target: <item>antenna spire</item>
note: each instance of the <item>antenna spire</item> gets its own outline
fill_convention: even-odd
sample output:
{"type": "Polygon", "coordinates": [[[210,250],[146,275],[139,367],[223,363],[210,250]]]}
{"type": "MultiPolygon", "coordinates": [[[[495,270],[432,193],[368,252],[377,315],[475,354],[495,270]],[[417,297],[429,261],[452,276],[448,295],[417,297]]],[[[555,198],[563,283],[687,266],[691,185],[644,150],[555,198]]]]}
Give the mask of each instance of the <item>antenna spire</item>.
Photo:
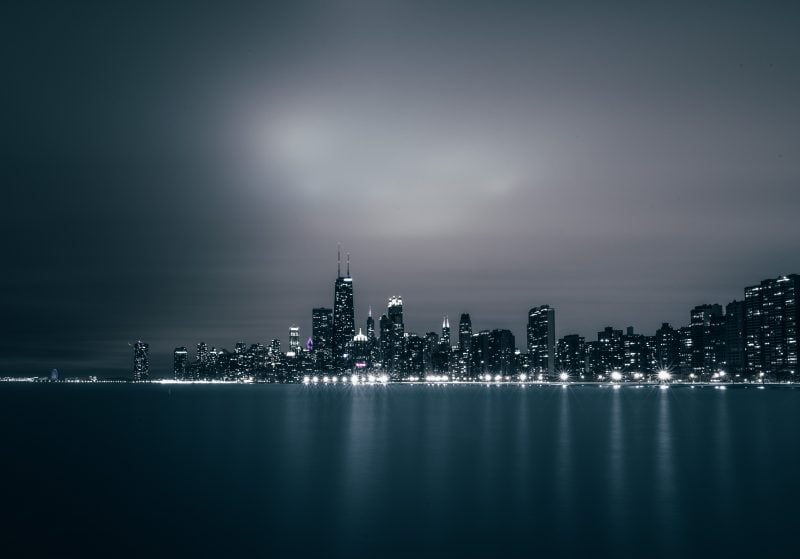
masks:
{"type": "Polygon", "coordinates": [[[337,277],[341,277],[341,243],[337,243],[337,277]]]}
{"type": "Polygon", "coordinates": [[[350,278],[350,254],[348,251],[347,256],[347,270],[346,277],[350,278]]]}

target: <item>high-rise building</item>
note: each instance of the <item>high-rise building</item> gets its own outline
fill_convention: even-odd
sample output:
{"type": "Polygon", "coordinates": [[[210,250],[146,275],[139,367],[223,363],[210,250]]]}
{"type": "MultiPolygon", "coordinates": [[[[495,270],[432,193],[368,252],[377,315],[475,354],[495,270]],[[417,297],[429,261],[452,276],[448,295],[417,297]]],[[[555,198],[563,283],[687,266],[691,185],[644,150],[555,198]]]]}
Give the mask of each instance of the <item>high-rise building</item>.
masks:
{"type": "Polygon", "coordinates": [[[456,374],[460,379],[466,379],[470,377],[470,371],[471,361],[470,357],[471,347],[472,329],[471,316],[467,313],[462,313],[460,317],[459,326],[459,332],[458,353],[457,358],[458,362],[456,374]]]}
{"type": "Polygon", "coordinates": [[[325,371],[332,365],[332,344],[333,312],[331,308],[319,307],[312,309],[312,345],[314,353],[316,368],[321,371],[325,371]]]}
{"type": "Polygon", "coordinates": [[[369,353],[370,357],[370,366],[374,367],[376,363],[380,363],[380,347],[375,334],[375,322],[372,316],[371,307],[370,305],[366,322],[369,353]]]}
{"type": "Polygon", "coordinates": [[[137,341],[134,346],[133,381],[145,381],[149,380],[149,344],[145,343],[141,341],[137,341]]]}
{"type": "Polygon", "coordinates": [[[586,362],[586,357],[585,338],[576,334],[570,334],[559,339],[557,346],[557,368],[559,373],[565,372],[574,378],[580,378],[584,373],[586,362]]]}
{"type": "Polygon", "coordinates": [[[624,349],[623,334],[621,330],[617,330],[607,326],[603,331],[598,332],[597,359],[595,364],[597,368],[595,372],[598,376],[602,375],[606,377],[615,371],[621,371],[624,365],[624,358],[625,354],[624,349]]]}
{"type": "Polygon", "coordinates": [[[493,375],[512,376],[516,374],[515,361],[515,339],[513,334],[510,330],[504,329],[496,329],[489,332],[488,339],[488,354],[486,358],[488,369],[493,375]]]}
{"type": "Polygon", "coordinates": [[[623,371],[629,373],[646,373],[649,369],[649,364],[647,342],[646,337],[640,334],[636,334],[633,327],[629,326],[623,337],[624,356],[623,371]]]}
{"type": "Polygon", "coordinates": [[[690,313],[691,320],[690,324],[692,340],[692,372],[699,378],[707,378],[720,369],[724,367],[724,320],[721,306],[717,304],[710,304],[696,306],[690,313]]]}
{"type": "Polygon", "coordinates": [[[300,352],[300,336],[299,334],[300,330],[298,326],[291,326],[289,330],[289,351],[293,352],[296,354],[300,352]]]}
{"type": "Polygon", "coordinates": [[[533,374],[544,374],[552,378],[555,374],[555,310],[548,305],[531,308],[528,314],[527,339],[528,352],[533,374]]]}
{"type": "Polygon", "coordinates": [[[489,357],[490,351],[490,332],[487,330],[482,330],[477,333],[473,334],[470,339],[469,364],[469,376],[474,379],[479,378],[489,373],[490,369],[489,357]]]}
{"type": "Polygon", "coordinates": [[[725,314],[725,365],[727,373],[733,378],[738,375],[744,374],[746,369],[745,349],[746,345],[745,330],[745,318],[746,314],[744,301],[738,301],[734,300],[726,305],[725,314]]]}
{"type": "Polygon", "coordinates": [[[174,379],[179,380],[187,380],[189,376],[188,371],[188,350],[184,347],[179,347],[174,349],[173,358],[173,371],[174,379]]]}
{"type": "Polygon", "coordinates": [[[424,355],[423,353],[424,368],[426,373],[434,372],[435,367],[436,355],[438,351],[439,343],[439,335],[435,332],[426,332],[424,339],[424,355]]]}
{"type": "Polygon", "coordinates": [[[354,336],[352,345],[353,361],[353,366],[356,371],[365,371],[371,369],[372,366],[369,349],[369,339],[367,335],[364,334],[360,327],[359,332],[354,336]]]}
{"type": "Polygon", "coordinates": [[[449,347],[451,338],[450,337],[450,329],[449,320],[446,315],[443,319],[441,339],[441,342],[447,344],[449,347]]]}
{"type": "Polygon", "coordinates": [[[421,337],[414,333],[408,333],[403,336],[403,343],[399,346],[400,352],[403,357],[400,371],[405,379],[411,376],[420,377],[424,375],[424,362],[425,340],[421,337]]]}
{"type": "Polygon", "coordinates": [[[341,276],[341,252],[339,249],[337,269],[338,274],[335,283],[333,322],[333,354],[334,366],[339,370],[349,369],[349,353],[352,340],[355,334],[353,291],[353,281],[350,275],[350,262],[349,253],[347,257],[347,271],[345,276],[341,276]]]}
{"type": "Polygon", "coordinates": [[[655,340],[655,362],[656,366],[659,370],[664,369],[678,373],[680,364],[680,338],[678,332],[668,323],[662,323],[662,326],[656,331],[655,340]]]}
{"type": "Polygon", "coordinates": [[[695,378],[692,367],[693,347],[692,328],[689,326],[685,326],[678,329],[679,344],[679,359],[678,374],[684,377],[695,378]]]}
{"type": "Polygon", "coordinates": [[[369,307],[368,316],[366,322],[367,338],[375,338],[375,326],[371,311],[371,306],[369,307]]]}
{"type": "Polygon", "coordinates": [[[601,357],[600,342],[593,340],[585,342],[586,360],[585,370],[592,380],[597,380],[605,374],[605,368],[601,357]]]}
{"type": "Polygon", "coordinates": [[[391,365],[392,323],[386,314],[382,314],[379,320],[379,327],[380,337],[379,344],[380,348],[381,366],[384,371],[389,371],[391,365]]]}
{"type": "Polygon", "coordinates": [[[384,366],[396,379],[406,373],[405,365],[408,361],[405,357],[404,345],[406,341],[403,317],[403,302],[401,296],[393,296],[389,298],[387,310],[387,316],[390,326],[388,343],[387,348],[388,354],[384,354],[384,366]]]}
{"type": "Polygon", "coordinates": [[[205,377],[209,370],[209,352],[208,345],[204,342],[199,342],[196,347],[197,351],[196,358],[196,376],[201,377],[205,377]]]}
{"type": "Polygon", "coordinates": [[[800,275],[793,274],[763,281],[758,285],[745,288],[745,324],[746,346],[745,351],[748,373],[769,380],[795,380],[798,372],[798,338],[800,323],[800,275]]]}

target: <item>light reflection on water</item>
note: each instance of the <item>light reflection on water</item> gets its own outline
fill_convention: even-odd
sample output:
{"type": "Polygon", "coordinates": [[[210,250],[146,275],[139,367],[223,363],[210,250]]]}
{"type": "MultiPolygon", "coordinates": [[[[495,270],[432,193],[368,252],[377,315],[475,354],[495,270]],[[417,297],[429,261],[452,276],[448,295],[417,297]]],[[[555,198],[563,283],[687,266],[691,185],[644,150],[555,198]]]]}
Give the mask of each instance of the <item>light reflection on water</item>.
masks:
{"type": "MultiPolygon", "coordinates": [[[[14,461],[0,461],[0,474],[19,481],[6,489],[5,501],[24,518],[59,517],[51,540],[76,552],[91,534],[92,542],[114,546],[119,528],[147,519],[148,527],[130,545],[141,554],[225,553],[231,541],[257,555],[398,557],[457,555],[463,557],[554,555],[593,556],[609,555],[688,556],[713,547],[718,555],[788,556],[800,486],[792,466],[800,461],[800,443],[795,431],[800,419],[800,391],[787,389],[711,388],[496,386],[175,386],[57,386],[0,388],[0,425],[18,427],[4,431],[4,446],[14,461]]],[[[9,525],[7,533],[25,536],[28,524],[9,525]]],[[[30,539],[45,547],[51,539],[39,537],[30,539]]]]}

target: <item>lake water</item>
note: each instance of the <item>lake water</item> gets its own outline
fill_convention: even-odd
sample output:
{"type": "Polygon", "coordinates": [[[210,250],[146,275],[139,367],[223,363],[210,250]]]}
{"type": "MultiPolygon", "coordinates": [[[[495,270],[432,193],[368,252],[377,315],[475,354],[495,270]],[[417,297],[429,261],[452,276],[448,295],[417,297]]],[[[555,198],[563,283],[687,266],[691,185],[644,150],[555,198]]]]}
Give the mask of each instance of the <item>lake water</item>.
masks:
{"type": "Polygon", "coordinates": [[[42,385],[1,383],[0,391],[2,542],[3,556],[198,555],[285,557],[501,557],[559,556],[684,557],[690,556],[797,557],[800,516],[800,388],[691,387],[501,386],[108,385],[42,385]]]}

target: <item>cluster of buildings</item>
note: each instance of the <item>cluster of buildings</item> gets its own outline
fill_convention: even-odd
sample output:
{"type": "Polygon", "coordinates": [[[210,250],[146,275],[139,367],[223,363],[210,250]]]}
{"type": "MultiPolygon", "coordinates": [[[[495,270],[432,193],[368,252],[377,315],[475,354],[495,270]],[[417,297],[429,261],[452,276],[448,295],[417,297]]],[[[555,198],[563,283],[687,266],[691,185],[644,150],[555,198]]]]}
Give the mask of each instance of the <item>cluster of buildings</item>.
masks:
{"type": "MultiPolygon", "coordinates": [[[[394,381],[411,380],[429,377],[452,380],[574,380],[578,381],[645,380],[669,373],[670,378],[698,382],[719,380],[794,381],[798,368],[798,340],[800,276],[796,274],[765,280],[744,290],[744,299],[726,304],[704,304],[690,310],[688,325],[675,328],[666,322],[652,335],[644,335],[629,327],[624,330],[606,326],[593,340],[574,333],[555,339],[555,309],[545,304],[528,311],[526,335],[521,345],[509,329],[476,330],[468,313],[461,314],[457,332],[452,332],[448,316],[443,317],[441,330],[419,334],[405,330],[402,296],[389,296],[387,308],[375,324],[371,308],[363,327],[355,328],[353,282],[348,254],[346,273],[341,274],[341,255],[334,287],[333,308],[320,307],[312,309],[312,334],[303,344],[298,326],[290,327],[288,350],[284,351],[278,338],[266,345],[237,343],[233,352],[198,343],[193,356],[185,346],[174,349],[174,378],[181,380],[250,380],[266,382],[297,382],[308,376],[380,375],[394,381]]],[[[139,341],[134,347],[134,380],[149,379],[148,345],[139,341]]]]}

